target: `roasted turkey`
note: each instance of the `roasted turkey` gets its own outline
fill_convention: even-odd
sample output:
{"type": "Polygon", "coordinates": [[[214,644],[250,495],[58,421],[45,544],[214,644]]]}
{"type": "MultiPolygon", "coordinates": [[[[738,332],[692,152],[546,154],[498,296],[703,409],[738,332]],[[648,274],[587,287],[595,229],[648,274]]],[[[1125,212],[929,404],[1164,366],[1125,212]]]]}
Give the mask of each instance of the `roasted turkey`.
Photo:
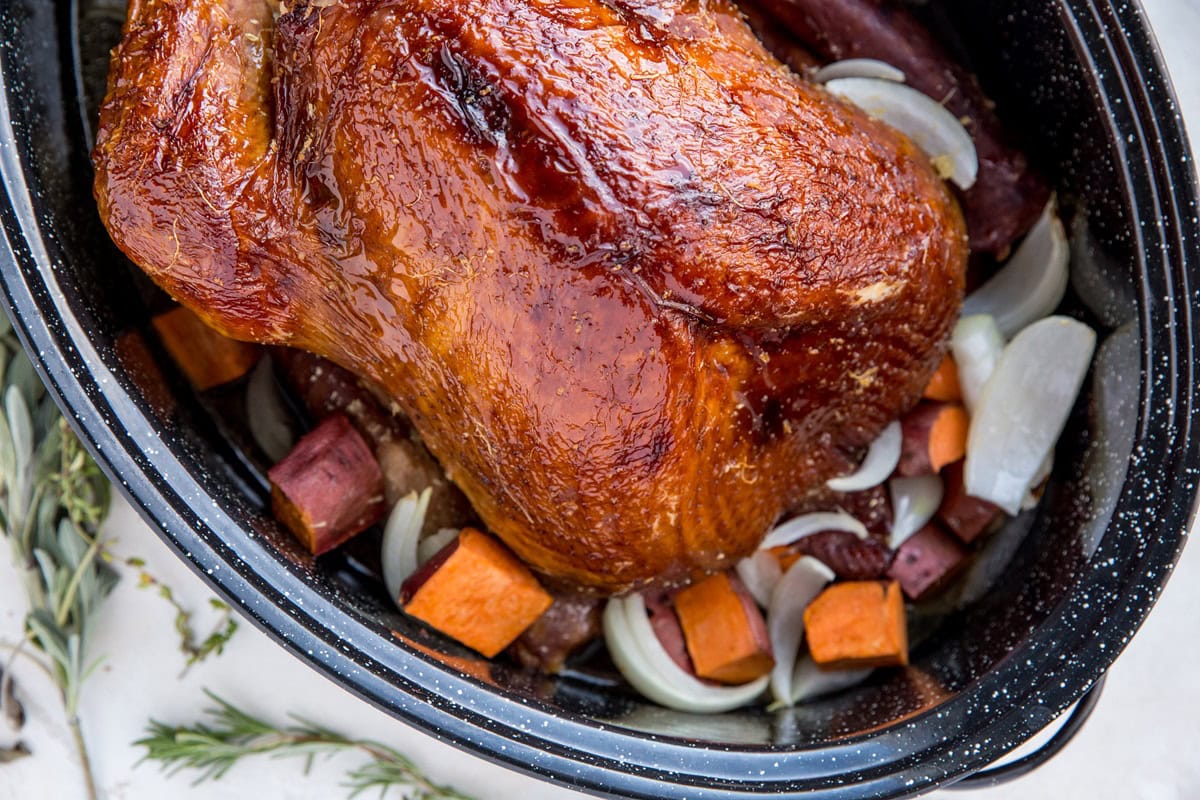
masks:
{"type": "Polygon", "coordinates": [[[165,290],[228,336],[313,351],[380,385],[394,399],[490,529],[548,581],[604,593],[678,582],[734,564],[784,513],[804,508],[886,425],[914,403],[941,357],[962,296],[967,245],[961,213],[929,160],[901,136],[799,78],[767,53],[728,0],[305,0],[278,9],[264,0],[131,0],[124,38],[115,53],[94,156],[98,208],[115,242],[165,290]]]}

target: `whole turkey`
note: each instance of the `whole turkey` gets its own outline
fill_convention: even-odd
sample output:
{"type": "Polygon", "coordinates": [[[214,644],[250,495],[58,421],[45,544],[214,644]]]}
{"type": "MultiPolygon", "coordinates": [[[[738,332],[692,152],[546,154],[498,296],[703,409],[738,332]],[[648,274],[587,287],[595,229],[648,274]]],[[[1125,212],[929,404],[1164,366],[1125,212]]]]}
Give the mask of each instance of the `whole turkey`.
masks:
{"type": "Polygon", "coordinates": [[[227,335],[316,352],[375,382],[394,398],[490,529],[552,583],[604,593],[678,581],[733,565],[783,513],[800,509],[885,426],[913,404],[939,361],[961,302],[967,247],[961,212],[927,157],[898,134],[791,73],[768,54],[727,0],[307,0],[275,7],[264,0],[131,0],[125,35],[115,54],[94,157],[99,210],[116,243],[162,287],[227,335]]]}

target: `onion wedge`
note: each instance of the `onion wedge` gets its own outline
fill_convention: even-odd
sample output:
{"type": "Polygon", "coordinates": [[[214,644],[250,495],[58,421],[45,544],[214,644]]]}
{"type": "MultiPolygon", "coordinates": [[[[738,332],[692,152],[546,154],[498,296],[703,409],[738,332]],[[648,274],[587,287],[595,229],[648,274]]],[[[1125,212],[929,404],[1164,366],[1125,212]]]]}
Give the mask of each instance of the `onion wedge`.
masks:
{"type": "Polygon", "coordinates": [[[245,398],[246,419],[250,434],[266,456],[274,463],[281,461],[291,450],[295,443],[295,432],[288,424],[289,414],[274,376],[271,358],[264,357],[259,360],[248,381],[245,398]]]}
{"type": "Polygon", "coordinates": [[[776,704],[792,705],[792,682],[795,665],[804,631],[804,610],[836,575],[829,568],[815,558],[805,556],[798,560],[780,579],[772,592],[767,614],[767,625],[775,663],[770,676],[771,691],[776,704]]]}
{"type": "Polygon", "coordinates": [[[797,660],[792,679],[792,704],[808,701],[852,687],[862,682],[873,673],[873,669],[825,671],[818,668],[812,658],[806,655],[797,660]]]}
{"type": "Polygon", "coordinates": [[[941,479],[937,474],[909,478],[897,477],[888,482],[894,516],[890,541],[890,548],[896,549],[928,523],[936,513],[943,499],[944,487],[941,479]]]}
{"type": "Polygon", "coordinates": [[[1056,316],[1037,321],[1018,334],[1005,350],[983,392],[971,421],[964,475],[966,489],[969,495],[990,501],[1014,516],[1018,511],[1044,460],[1049,456],[1066,423],[1089,368],[1097,337],[1089,326],[1069,318],[1056,316]]]}
{"type": "Polygon", "coordinates": [[[783,574],[779,561],[767,550],[759,550],[750,556],[741,560],[735,567],[736,574],[758,605],[765,608],[769,605],[771,593],[783,574]]]}
{"type": "Polygon", "coordinates": [[[822,67],[812,74],[812,81],[818,83],[826,83],[832,80],[846,78],[872,78],[904,83],[906,78],[905,73],[892,65],[879,60],[866,58],[853,58],[830,63],[822,67]]]}
{"type": "Polygon", "coordinates": [[[1044,460],[1035,474],[1022,502],[1021,511],[1033,510],[1040,502],[1041,496],[1039,489],[1043,483],[1047,481],[1053,470],[1054,458],[1053,448],[1044,460]]]}
{"type": "Polygon", "coordinates": [[[420,567],[459,535],[461,529],[443,528],[428,536],[419,540],[417,548],[417,563],[420,567]]]}
{"type": "Polygon", "coordinates": [[[759,545],[759,550],[768,550],[774,547],[787,545],[809,535],[828,530],[843,531],[855,534],[862,539],[868,538],[868,532],[863,523],[846,513],[840,512],[820,512],[801,515],[785,522],[768,533],[759,545]]]}
{"type": "Polygon", "coordinates": [[[432,490],[427,488],[418,496],[415,492],[411,492],[397,502],[390,513],[385,525],[381,549],[381,561],[384,583],[393,602],[399,604],[400,592],[403,582],[416,571],[418,542],[432,490]]]}
{"type": "Polygon", "coordinates": [[[635,594],[626,597],[609,599],[603,615],[603,626],[607,645],[614,662],[623,675],[636,690],[649,699],[666,707],[694,713],[719,713],[743,706],[757,699],[768,686],[769,678],[765,676],[743,686],[731,687],[711,686],[703,683],[677,666],[658,639],[649,620],[642,596],[635,594]]]}
{"type": "Polygon", "coordinates": [[[991,314],[1004,337],[1011,338],[1028,325],[1051,314],[1060,305],[1067,288],[1069,275],[1070,249],[1064,228],[1056,213],[1055,201],[1051,200],[1041,217],[1009,261],[982,286],[965,299],[962,315],[991,314]]]}
{"type": "Polygon", "coordinates": [[[973,413],[985,386],[1004,350],[1006,341],[994,318],[989,315],[983,314],[962,317],[952,332],[951,348],[958,370],[959,380],[964,403],[969,412],[973,413]]]}
{"type": "Polygon", "coordinates": [[[899,462],[902,450],[902,429],[899,421],[894,421],[886,427],[871,445],[859,469],[853,474],[828,480],[826,485],[830,490],[846,493],[866,490],[882,484],[894,471],[899,462]]]}
{"type": "Polygon", "coordinates": [[[970,135],[960,121],[947,109],[924,94],[904,84],[876,78],[853,77],[830,80],[824,86],[834,95],[846,100],[905,135],[932,159],[944,177],[965,191],[975,184],[979,166],[977,152],[970,135]]]}

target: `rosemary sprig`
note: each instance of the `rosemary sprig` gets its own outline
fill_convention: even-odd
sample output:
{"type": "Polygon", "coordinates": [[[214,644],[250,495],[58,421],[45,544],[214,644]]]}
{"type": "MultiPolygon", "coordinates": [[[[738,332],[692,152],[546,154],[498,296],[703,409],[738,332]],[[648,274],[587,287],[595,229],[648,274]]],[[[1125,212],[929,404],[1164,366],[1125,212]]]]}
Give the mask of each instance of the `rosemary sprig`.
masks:
{"type": "Polygon", "coordinates": [[[205,691],[215,705],[206,710],[213,723],[198,723],[188,727],[174,727],[152,720],[144,738],[134,743],[147,749],[143,760],[157,761],[170,774],[186,769],[198,771],[195,783],[222,778],[238,761],[251,756],[300,757],[306,759],[306,772],[315,756],[350,750],[358,751],[370,757],[367,762],[347,773],[346,786],[351,798],[378,788],[381,797],[391,788],[400,789],[407,800],[473,800],[455,789],[433,782],[408,758],[394,749],[376,741],[350,738],[329,729],[293,716],[294,724],[278,727],[245,712],[213,693],[205,691]]]}
{"type": "MultiPolygon", "coordinates": [[[[108,512],[111,487],[66,424],[42,386],[6,321],[0,314],[0,503],[0,526],[12,545],[15,562],[21,570],[29,607],[23,640],[13,651],[8,666],[29,645],[40,651],[49,662],[50,672],[60,690],[70,729],[77,747],[89,798],[98,796],[77,713],[81,685],[98,663],[88,656],[87,642],[95,611],[116,584],[117,575],[100,557],[102,544],[97,531],[108,512]]],[[[0,690],[0,704],[5,707],[4,719],[12,719],[11,669],[5,669],[0,690]]]]}

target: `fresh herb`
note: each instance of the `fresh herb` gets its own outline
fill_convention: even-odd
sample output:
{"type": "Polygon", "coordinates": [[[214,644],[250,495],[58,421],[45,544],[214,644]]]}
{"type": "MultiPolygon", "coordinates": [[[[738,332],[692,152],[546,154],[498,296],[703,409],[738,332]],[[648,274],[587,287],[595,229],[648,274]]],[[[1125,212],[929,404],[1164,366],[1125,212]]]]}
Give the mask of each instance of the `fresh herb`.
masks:
{"type": "MultiPolygon", "coordinates": [[[[23,706],[15,696],[12,681],[5,679],[5,673],[0,669],[0,693],[4,693],[0,699],[0,709],[3,713],[3,717],[9,728],[14,731],[19,731],[23,728],[25,720],[25,714],[23,706]]],[[[11,762],[29,755],[29,750],[22,742],[18,741],[10,747],[0,748],[0,764],[11,762]]]]}
{"type": "Polygon", "coordinates": [[[434,783],[409,759],[392,748],[374,741],[349,738],[327,728],[293,717],[295,724],[279,727],[248,714],[211,692],[205,692],[216,705],[206,710],[213,723],[198,723],[189,727],[174,727],[152,720],[146,737],[135,743],[146,749],[145,760],[156,761],[171,774],[186,769],[198,771],[195,783],[222,778],[239,760],[256,755],[293,756],[306,758],[306,771],[316,756],[351,750],[365,754],[370,760],[347,773],[346,786],[351,798],[377,788],[382,796],[391,788],[398,788],[408,800],[472,800],[453,788],[434,783]]]}
{"type": "MultiPolygon", "coordinates": [[[[24,725],[24,712],[13,690],[11,664],[20,656],[28,658],[49,674],[59,688],[69,726],[77,748],[90,800],[99,797],[78,715],[81,685],[98,663],[88,652],[88,638],[98,608],[119,581],[98,531],[110,506],[110,486],[49,398],[4,317],[0,313],[0,533],[9,539],[27,592],[29,610],[22,642],[2,646],[10,652],[7,666],[0,670],[0,719],[18,732],[24,725]]],[[[468,796],[429,780],[413,762],[394,749],[373,741],[352,739],[294,717],[297,724],[280,729],[240,711],[209,692],[217,706],[209,711],[215,724],[175,729],[152,720],[147,737],[136,743],[147,748],[146,759],[158,761],[172,771],[188,768],[201,771],[196,782],[222,777],[240,758],[260,754],[304,756],[310,766],[315,755],[351,750],[366,754],[370,760],[346,775],[351,797],[369,790],[399,788],[409,800],[472,800],[468,796]]],[[[125,564],[141,569],[141,584],[154,587],[176,610],[175,626],[189,665],[221,652],[238,627],[229,607],[217,599],[209,601],[223,615],[210,634],[201,640],[193,629],[191,613],[181,606],[170,589],[144,571],[142,561],[130,558],[125,564]]],[[[28,747],[20,742],[0,750],[0,766],[30,755],[28,747]]]]}
{"type": "Polygon", "coordinates": [[[201,639],[193,624],[193,612],[188,610],[179,602],[171,588],[145,570],[145,562],[137,558],[128,558],[125,565],[139,570],[139,588],[157,588],[157,592],[175,611],[175,628],[180,641],[180,649],[187,661],[181,677],[195,664],[203,661],[211,655],[220,655],[238,629],[238,622],[233,618],[231,606],[216,598],[209,598],[209,606],[219,614],[219,618],[208,635],[201,639]]]}
{"type": "MultiPolygon", "coordinates": [[[[61,693],[69,727],[78,750],[89,798],[98,796],[78,716],[81,685],[98,663],[88,655],[88,637],[97,609],[119,579],[103,557],[99,528],[109,509],[110,486],[67,425],[39,381],[29,359],[23,353],[6,320],[0,314],[0,385],[3,407],[0,417],[0,526],[12,545],[15,562],[21,570],[29,607],[23,640],[13,649],[9,665],[31,645],[42,654],[61,693]]],[[[0,680],[0,700],[6,720],[15,720],[10,668],[0,680]]],[[[6,752],[5,761],[26,754],[20,746],[6,752]]]]}

